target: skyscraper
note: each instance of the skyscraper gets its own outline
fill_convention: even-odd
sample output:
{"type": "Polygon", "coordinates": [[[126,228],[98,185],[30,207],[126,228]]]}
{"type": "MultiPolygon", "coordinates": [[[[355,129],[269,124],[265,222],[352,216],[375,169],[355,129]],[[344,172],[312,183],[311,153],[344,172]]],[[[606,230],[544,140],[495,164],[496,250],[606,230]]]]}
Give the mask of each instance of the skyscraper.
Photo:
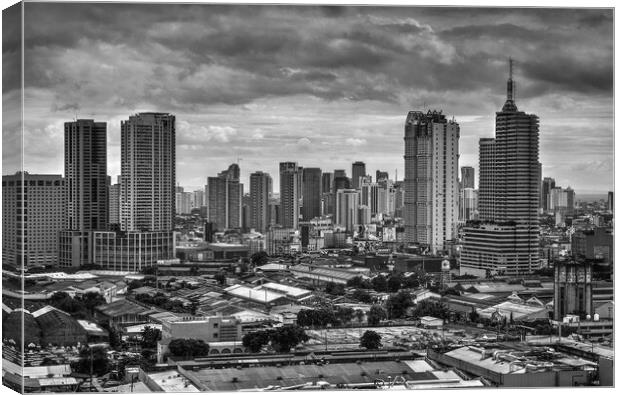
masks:
{"type": "Polygon", "coordinates": [[[389,179],[389,173],[378,170],[376,172],[376,180],[374,181],[378,182],[382,180],[386,180],[389,179]]]}
{"type": "Polygon", "coordinates": [[[492,220],[495,215],[495,185],[496,179],[495,174],[497,170],[495,166],[495,138],[481,138],[479,142],[479,173],[478,208],[480,219],[485,220],[492,220]]]}
{"type": "Polygon", "coordinates": [[[261,171],[257,171],[250,175],[250,227],[261,233],[265,233],[269,226],[270,221],[269,198],[272,192],[272,179],[270,175],[261,171]]]}
{"type": "Polygon", "coordinates": [[[303,220],[308,221],[316,217],[321,217],[321,195],[322,173],[320,168],[304,168],[302,171],[303,175],[302,176],[302,198],[303,204],[301,209],[303,220]]]}
{"type": "Polygon", "coordinates": [[[109,186],[108,199],[109,224],[117,226],[120,224],[120,196],[121,186],[122,185],[118,182],[109,186]]]}
{"type": "Polygon", "coordinates": [[[407,116],[405,127],[405,214],[405,240],[410,243],[416,243],[429,248],[434,253],[444,249],[445,241],[455,239],[458,216],[458,168],[460,127],[454,120],[448,120],[441,112],[433,111],[424,112],[412,111],[407,116]]]}
{"type": "Polygon", "coordinates": [[[146,112],[130,116],[128,120],[121,122],[121,229],[125,231],[171,231],[174,226],[176,172],[175,165],[175,116],[167,113],[150,113],[146,112]]]}
{"type": "Polygon", "coordinates": [[[553,178],[545,177],[542,182],[541,189],[541,193],[540,198],[541,200],[543,212],[545,212],[549,210],[549,206],[548,201],[550,193],[553,188],[555,188],[555,181],[553,178]]]}
{"type": "Polygon", "coordinates": [[[354,230],[354,226],[358,220],[359,212],[358,214],[359,204],[359,191],[352,189],[341,189],[336,194],[336,207],[335,224],[346,228],[346,232],[351,232],[354,230]]]}
{"type": "Polygon", "coordinates": [[[219,173],[217,177],[208,177],[208,199],[209,221],[214,224],[214,229],[221,230],[240,228],[242,220],[242,206],[243,186],[239,181],[239,168],[237,164],[232,164],[228,169],[219,173]]]}
{"type": "Polygon", "coordinates": [[[65,139],[64,143],[65,153],[64,164],[65,168],[67,229],[84,231],[106,229],[108,224],[107,189],[107,127],[105,122],[97,122],[93,120],[82,119],[65,123],[65,139]]]}
{"type": "Polygon", "coordinates": [[[65,177],[65,210],[67,221],[64,230],[60,232],[58,253],[59,257],[58,262],[60,266],[79,266],[90,262],[91,240],[89,232],[96,230],[107,230],[109,220],[108,214],[107,161],[107,128],[106,123],[83,119],[65,123],[64,155],[65,177]]]}
{"type": "Polygon", "coordinates": [[[297,229],[299,218],[299,194],[300,188],[299,183],[300,181],[299,170],[296,162],[281,162],[279,166],[280,172],[280,209],[281,225],[285,228],[297,229]]]}
{"type": "Polygon", "coordinates": [[[475,171],[473,167],[468,166],[464,166],[462,167],[461,168],[461,189],[470,188],[474,189],[475,187],[475,171]]]}
{"type": "Polygon", "coordinates": [[[352,163],[352,188],[355,189],[359,189],[360,187],[360,177],[364,177],[366,174],[366,167],[364,162],[359,161],[352,163]]]}
{"type": "Polygon", "coordinates": [[[480,202],[480,218],[492,222],[464,228],[464,242],[460,258],[461,272],[483,275],[488,270],[492,272],[504,272],[512,275],[536,270],[539,266],[539,226],[538,209],[540,194],[538,153],[539,149],[538,140],[539,134],[538,117],[518,110],[515,102],[511,60],[510,65],[510,76],[507,83],[507,99],[501,111],[496,113],[496,135],[492,150],[482,150],[486,145],[481,142],[480,202]],[[484,187],[484,211],[483,208],[483,185],[484,187]],[[490,171],[483,173],[483,167],[490,171]],[[494,156],[488,155],[493,150],[494,156]]]}
{"type": "Polygon", "coordinates": [[[322,193],[329,193],[333,192],[334,176],[334,174],[330,172],[323,172],[322,175],[322,193]]]}

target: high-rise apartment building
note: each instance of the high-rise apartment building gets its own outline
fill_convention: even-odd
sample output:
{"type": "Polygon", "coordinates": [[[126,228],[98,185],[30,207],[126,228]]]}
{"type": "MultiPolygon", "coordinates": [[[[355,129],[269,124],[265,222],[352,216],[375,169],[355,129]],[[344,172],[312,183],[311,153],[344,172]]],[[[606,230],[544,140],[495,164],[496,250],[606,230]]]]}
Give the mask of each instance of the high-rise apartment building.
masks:
{"type": "Polygon", "coordinates": [[[555,181],[553,178],[545,177],[542,182],[541,187],[541,192],[540,196],[541,202],[541,207],[543,210],[543,212],[547,212],[549,209],[549,196],[550,192],[555,186],[555,181]]]}
{"type": "Polygon", "coordinates": [[[425,113],[417,111],[410,111],[407,117],[405,125],[405,207],[404,211],[405,229],[405,240],[410,243],[414,243],[425,246],[435,253],[444,249],[445,242],[456,237],[458,217],[458,173],[459,143],[460,129],[458,123],[448,119],[440,112],[434,111],[425,113]]]}
{"type": "Polygon", "coordinates": [[[389,173],[378,170],[376,172],[376,182],[389,179],[389,173]]]}
{"type": "Polygon", "coordinates": [[[461,187],[462,189],[469,188],[474,189],[475,187],[475,171],[473,167],[468,166],[465,166],[461,167],[461,187]]]}
{"type": "Polygon", "coordinates": [[[478,196],[477,190],[470,188],[462,188],[460,194],[460,212],[459,219],[462,221],[467,221],[475,219],[475,214],[477,210],[478,196]]]}
{"type": "Polygon", "coordinates": [[[209,221],[213,223],[216,230],[223,230],[237,228],[241,228],[242,216],[242,206],[243,186],[239,181],[239,168],[237,164],[232,164],[228,169],[219,173],[217,177],[209,177],[208,180],[209,221]]]}
{"type": "Polygon", "coordinates": [[[175,152],[175,116],[167,113],[153,113],[147,112],[130,116],[128,120],[121,122],[121,229],[125,231],[171,231],[174,227],[176,171],[175,166],[176,161],[175,152]]]}
{"type": "Polygon", "coordinates": [[[299,202],[300,198],[299,194],[300,190],[300,178],[299,169],[296,162],[281,162],[279,166],[280,178],[280,224],[285,228],[297,229],[299,220],[299,202]]]}
{"type": "Polygon", "coordinates": [[[2,262],[15,268],[39,266],[56,265],[58,261],[58,242],[59,232],[66,227],[64,179],[59,175],[30,174],[26,172],[19,172],[14,175],[6,175],[2,177],[2,262]]]}
{"type": "Polygon", "coordinates": [[[109,224],[108,207],[107,156],[107,127],[105,122],[97,122],[93,120],[82,119],[71,122],[65,122],[64,129],[65,203],[66,223],[64,229],[59,235],[58,262],[60,266],[78,266],[90,263],[92,246],[89,232],[96,230],[106,230],[109,224]]]}
{"type": "Polygon", "coordinates": [[[359,191],[352,189],[340,189],[336,194],[336,207],[335,224],[346,228],[346,232],[352,232],[354,229],[354,225],[357,223],[359,214],[358,210],[359,208],[359,191]]]}
{"type": "Polygon", "coordinates": [[[322,175],[322,193],[329,193],[333,192],[334,178],[334,174],[330,172],[323,172],[322,175]]]}
{"type": "Polygon", "coordinates": [[[365,176],[366,174],[366,167],[364,162],[359,161],[352,163],[352,188],[355,189],[360,189],[360,178],[365,176]]]}
{"type": "Polygon", "coordinates": [[[66,229],[85,231],[106,229],[108,225],[107,174],[107,127],[105,122],[97,122],[93,120],[81,119],[73,122],[66,122],[64,144],[65,153],[64,158],[66,193],[66,210],[67,220],[66,229]]]}
{"type": "Polygon", "coordinates": [[[322,173],[320,168],[304,168],[302,171],[302,200],[303,202],[301,210],[302,216],[304,221],[308,221],[316,217],[321,217],[321,199],[322,193],[321,189],[322,183],[322,173]]]}
{"type": "Polygon", "coordinates": [[[250,227],[261,233],[265,233],[270,224],[270,220],[269,199],[272,192],[272,179],[270,175],[261,171],[257,171],[250,175],[250,227]]]}
{"type": "Polygon", "coordinates": [[[510,67],[510,77],[507,84],[507,99],[501,111],[496,113],[496,134],[494,142],[486,141],[480,144],[480,186],[479,196],[480,218],[486,221],[480,224],[472,224],[464,229],[464,242],[460,257],[461,272],[484,275],[487,271],[505,273],[511,275],[531,272],[539,268],[539,225],[538,210],[540,195],[538,151],[539,147],[538,141],[539,135],[538,117],[518,110],[514,98],[514,83],[512,79],[512,61],[510,67]]]}
{"type": "Polygon", "coordinates": [[[119,176],[116,184],[111,184],[108,188],[108,214],[109,222],[110,226],[119,226],[120,224],[121,195],[120,193],[121,189],[120,178],[119,176]]]}

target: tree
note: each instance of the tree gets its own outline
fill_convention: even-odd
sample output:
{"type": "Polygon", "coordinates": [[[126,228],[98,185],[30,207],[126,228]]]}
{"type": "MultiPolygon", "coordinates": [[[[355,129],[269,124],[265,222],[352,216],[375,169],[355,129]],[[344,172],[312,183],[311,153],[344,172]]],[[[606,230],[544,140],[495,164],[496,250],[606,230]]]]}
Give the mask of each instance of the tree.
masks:
{"type": "Polygon", "coordinates": [[[144,282],[140,280],[133,280],[127,285],[128,291],[132,291],[134,289],[139,288],[144,286],[144,282]]]}
{"type": "Polygon", "coordinates": [[[309,337],[302,328],[296,325],[287,325],[275,329],[271,335],[271,340],[273,348],[278,352],[289,352],[291,348],[297,346],[299,343],[307,341],[309,337]]]}
{"type": "Polygon", "coordinates": [[[360,276],[357,276],[353,278],[349,280],[348,280],[346,285],[349,287],[359,289],[372,289],[373,287],[370,281],[366,279],[364,279],[360,276]]]}
{"type": "Polygon", "coordinates": [[[366,291],[362,289],[357,289],[353,292],[352,297],[359,301],[363,303],[371,303],[372,301],[372,296],[366,291]]]}
{"type": "Polygon", "coordinates": [[[202,340],[192,339],[172,339],[169,344],[168,348],[170,352],[173,356],[182,357],[189,359],[197,357],[203,357],[208,356],[209,350],[209,345],[202,340]]]}
{"type": "Polygon", "coordinates": [[[474,307],[472,307],[472,311],[469,314],[469,320],[472,322],[477,322],[480,316],[479,314],[474,307]]]}
{"type": "Polygon", "coordinates": [[[157,343],[161,338],[161,330],[149,326],[145,326],[142,332],[141,348],[146,349],[153,349],[157,347],[157,343]]]}
{"type": "Polygon", "coordinates": [[[360,308],[359,310],[355,310],[355,316],[357,320],[361,327],[365,314],[360,308]]]}
{"type": "Polygon", "coordinates": [[[444,319],[449,316],[448,310],[446,306],[440,302],[436,302],[428,300],[422,300],[417,304],[416,308],[413,313],[414,317],[430,316],[444,319]]]}
{"type": "Polygon", "coordinates": [[[325,291],[327,293],[334,296],[339,295],[344,295],[345,293],[345,288],[343,284],[338,284],[331,282],[330,282],[326,284],[325,291]]]}
{"type": "Polygon", "coordinates": [[[108,304],[104,297],[100,294],[96,292],[89,292],[84,294],[80,297],[80,301],[83,303],[86,310],[93,314],[96,307],[98,306],[108,304]]]}
{"type": "Polygon", "coordinates": [[[354,310],[352,308],[348,307],[344,307],[338,306],[335,311],[334,315],[340,325],[345,325],[349,323],[352,319],[354,314],[354,310]]]}
{"type": "Polygon", "coordinates": [[[371,281],[373,289],[378,292],[386,292],[387,290],[387,280],[383,275],[379,275],[375,277],[371,280],[371,281]]]}
{"type": "Polygon", "coordinates": [[[260,251],[251,255],[250,259],[253,266],[255,267],[264,265],[268,263],[268,254],[264,251],[260,251]]]}
{"type": "Polygon", "coordinates": [[[398,292],[401,287],[401,276],[395,275],[391,275],[387,281],[387,290],[392,293],[398,292]]]}
{"type": "Polygon", "coordinates": [[[386,303],[386,308],[389,314],[389,318],[400,318],[406,315],[407,309],[414,305],[410,292],[402,291],[398,293],[389,297],[386,303]]]}
{"type": "Polygon", "coordinates": [[[76,362],[72,363],[72,369],[78,373],[89,374],[91,366],[91,356],[92,360],[93,373],[96,375],[101,375],[106,374],[109,370],[109,363],[106,351],[104,347],[85,347],[80,350],[79,358],[76,362]]]}
{"type": "Polygon", "coordinates": [[[262,348],[264,346],[268,344],[270,339],[269,331],[262,330],[264,331],[259,331],[248,333],[242,337],[242,342],[243,346],[249,349],[253,353],[258,353],[262,348]]]}
{"type": "Polygon", "coordinates": [[[146,266],[142,268],[141,273],[147,275],[155,275],[157,270],[156,266],[154,265],[152,266],[146,266]]]}
{"type": "Polygon", "coordinates": [[[387,316],[385,309],[378,305],[374,305],[370,308],[367,319],[369,325],[371,326],[375,326],[379,324],[381,320],[384,320],[387,316]]]}
{"type": "Polygon", "coordinates": [[[370,330],[366,330],[360,339],[360,346],[370,350],[375,349],[382,347],[381,340],[381,336],[377,332],[370,330]]]}

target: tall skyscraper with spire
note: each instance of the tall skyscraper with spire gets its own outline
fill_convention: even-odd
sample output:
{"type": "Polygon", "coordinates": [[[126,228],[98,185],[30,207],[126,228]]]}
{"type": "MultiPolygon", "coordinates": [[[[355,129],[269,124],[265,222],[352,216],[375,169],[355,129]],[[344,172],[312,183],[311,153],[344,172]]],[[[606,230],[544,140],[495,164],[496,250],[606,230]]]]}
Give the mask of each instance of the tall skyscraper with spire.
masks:
{"type": "Polygon", "coordinates": [[[456,237],[458,217],[458,202],[459,196],[458,169],[460,127],[454,120],[449,120],[439,111],[426,112],[412,111],[407,116],[405,127],[405,180],[404,209],[405,231],[405,240],[409,243],[417,244],[435,253],[444,250],[445,242],[456,237]]]}
{"type": "Polygon", "coordinates": [[[530,272],[539,268],[539,222],[538,211],[540,191],[539,176],[539,130],[538,117],[518,110],[515,98],[515,84],[513,80],[513,65],[510,59],[510,69],[507,84],[507,97],[501,111],[496,113],[496,128],[495,139],[480,139],[480,198],[479,203],[481,224],[467,226],[464,231],[464,243],[461,255],[461,271],[476,274],[483,274],[487,271],[514,274],[530,272]]]}

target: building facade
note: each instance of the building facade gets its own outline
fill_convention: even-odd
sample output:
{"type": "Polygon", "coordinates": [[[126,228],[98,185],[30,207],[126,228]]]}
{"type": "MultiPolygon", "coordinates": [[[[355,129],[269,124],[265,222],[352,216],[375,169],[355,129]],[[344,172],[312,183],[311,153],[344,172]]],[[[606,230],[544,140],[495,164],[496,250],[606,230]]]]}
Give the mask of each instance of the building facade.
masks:
{"type": "Polygon", "coordinates": [[[174,226],[176,171],[175,116],[167,113],[138,113],[121,122],[121,230],[126,231],[171,231],[174,226]]]}
{"type": "Polygon", "coordinates": [[[358,219],[359,213],[358,211],[359,207],[359,191],[352,189],[342,189],[337,191],[336,196],[336,207],[335,224],[340,226],[346,228],[346,232],[353,232],[358,219]]]}
{"type": "Polygon", "coordinates": [[[125,232],[103,231],[95,231],[90,233],[92,249],[92,263],[102,267],[104,270],[138,272],[145,267],[154,265],[159,260],[164,260],[171,259],[174,255],[174,239],[173,232],[168,231],[150,232],[125,232]]]}
{"type": "Polygon", "coordinates": [[[269,198],[272,193],[272,179],[270,175],[261,171],[257,171],[250,175],[250,227],[261,233],[265,233],[270,224],[269,198]]]}
{"type": "Polygon", "coordinates": [[[352,163],[352,183],[351,187],[354,189],[360,189],[360,178],[366,176],[366,167],[364,162],[359,161],[352,163]]]}
{"type": "Polygon", "coordinates": [[[280,174],[280,220],[279,224],[286,228],[298,229],[299,215],[300,191],[301,193],[300,181],[301,181],[299,169],[296,162],[283,162],[279,164],[280,174]]]}
{"type": "Polygon", "coordinates": [[[475,171],[473,167],[468,166],[465,166],[461,167],[461,188],[464,188],[462,189],[468,188],[475,189],[475,171]]]}
{"type": "Polygon", "coordinates": [[[458,214],[458,200],[459,196],[458,171],[459,145],[460,129],[458,124],[452,120],[448,120],[441,112],[433,111],[424,112],[412,111],[407,116],[405,127],[405,234],[407,243],[415,243],[427,247],[434,253],[444,249],[445,242],[456,237],[458,214]]]}
{"type": "Polygon", "coordinates": [[[321,217],[322,175],[321,168],[304,168],[302,172],[302,200],[303,202],[301,210],[303,220],[308,221],[316,217],[321,217]]]}
{"type": "Polygon", "coordinates": [[[479,274],[486,269],[496,272],[504,272],[509,275],[532,272],[540,267],[540,236],[538,215],[540,192],[538,155],[539,151],[539,130],[538,117],[518,110],[514,98],[514,83],[512,79],[512,61],[510,67],[510,76],[507,83],[507,99],[501,111],[496,113],[496,135],[494,141],[486,140],[480,143],[480,179],[479,202],[480,219],[495,225],[472,226],[464,228],[464,242],[460,257],[461,271],[477,271],[479,274]],[[479,257],[490,254],[483,260],[479,257]]]}
{"type": "Polygon", "coordinates": [[[26,172],[19,172],[14,175],[6,175],[2,177],[2,262],[17,268],[24,267],[55,265],[58,263],[59,232],[66,227],[64,179],[59,175],[30,174],[26,172]]]}

